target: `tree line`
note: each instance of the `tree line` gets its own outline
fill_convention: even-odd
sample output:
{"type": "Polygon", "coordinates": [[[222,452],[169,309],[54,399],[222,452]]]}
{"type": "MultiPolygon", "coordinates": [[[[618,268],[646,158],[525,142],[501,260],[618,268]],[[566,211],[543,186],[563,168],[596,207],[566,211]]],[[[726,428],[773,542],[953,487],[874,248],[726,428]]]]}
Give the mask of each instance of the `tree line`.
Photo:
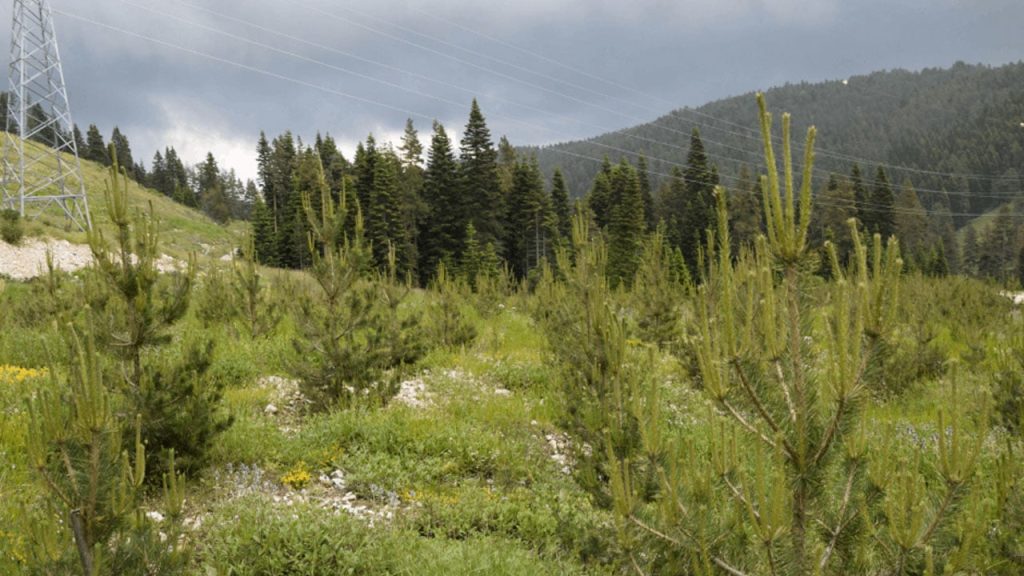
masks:
{"type": "MultiPolygon", "coordinates": [[[[607,241],[609,277],[615,282],[633,283],[646,237],[660,229],[664,235],[666,255],[678,275],[698,278],[708,235],[717,233],[715,187],[721,184],[719,169],[706,150],[699,129],[692,129],[687,155],[656,187],[646,156],[612,162],[606,155],[584,196],[573,201],[563,174],[556,166],[550,179],[545,178],[536,155],[515,147],[504,136],[495,143],[476,100],[458,142],[436,121],[425,147],[411,119],[398,145],[379,142],[371,135],[358,145],[352,160],[347,160],[329,134],[306,146],[289,131],[270,140],[262,133],[257,146],[260,194],[255,194],[252,216],[256,251],[264,265],[298,268],[309,266],[309,224],[302,206],[302,194],[315,194],[316,174],[322,168],[333,199],[347,212],[349,223],[360,217],[377,269],[387,269],[389,250],[395,250],[399,273],[427,284],[442,263],[471,282],[478,273],[506,268],[518,280],[534,277],[543,262],[553,263],[556,250],[570,242],[571,221],[577,211],[591,221],[593,231],[607,241]]],[[[817,246],[830,239],[841,261],[848,262],[853,246],[848,220],[856,219],[860,233],[900,239],[908,269],[939,276],[954,273],[976,274],[1006,280],[1020,274],[1024,240],[1012,224],[1015,212],[1009,207],[979,239],[969,230],[963,251],[957,233],[953,199],[945,193],[925,207],[910,179],[893,185],[883,165],[869,170],[854,163],[847,174],[832,174],[817,195],[819,206],[808,233],[817,246]]],[[[750,245],[765,232],[760,183],[755,166],[743,166],[727,191],[730,233],[737,245],[750,245]]],[[[820,272],[828,275],[828,257],[822,252],[820,272]]]]}

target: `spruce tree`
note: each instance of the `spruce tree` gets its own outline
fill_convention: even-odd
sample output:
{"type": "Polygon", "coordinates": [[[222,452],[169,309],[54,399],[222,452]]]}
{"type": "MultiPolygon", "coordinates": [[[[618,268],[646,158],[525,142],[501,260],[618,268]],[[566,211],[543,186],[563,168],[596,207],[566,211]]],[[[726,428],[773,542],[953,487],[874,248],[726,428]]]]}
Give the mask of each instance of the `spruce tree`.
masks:
{"type": "Polygon", "coordinates": [[[279,266],[278,244],[273,222],[273,217],[262,198],[257,198],[253,207],[252,216],[252,232],[254,259],[266,266],[279,266]]]}
{"type": "Polygon", "coordinates": [[[571,238],[572,216],[572,212],[569,200],[568,192],[564,178],[560,169],[556,169],[552,178],[551,196],[552,208],[557,221],[557,227],[560,239],[564,242],[569,242],[571,238]]]}
{"type": "Polygon", "coordinates": [[[713,234],[716,228],[714,189],[718,182],[716,167],[710,166],[698,129],[694,128],[691,137],[690,147],[687,158],[687,166],[683,173],[684,210],[680,222],[680,247],[693,277],[697,278],[698,253],[709,230],[713,234]]]}
{"type": "Polygon", "coordinates": [[[518,162],[518,155],[516,150],[505,135],[499,139],[498,150],[498,157],[497,164],[499,183],[503,198],[507,198],[512,187],[516,166],[518,162]]]}
{"type": "Polygon", "coordinates": [[[610,221],[612,208],[611,201],[611,179],[612,166],[609,157],[605,156],[602,164],[602,168],[595,178],[591,189],[587,197],[587,203],[598,227],[603,230],[607,227],[610,221]]]}
{"type": "Polygon", "coordinates": [[[942,242],[944,246],[944,252],[951,273],[960,273],[962,269],[959,246],[953,217],[951,213],[948,195],[944,192],[933,202],[929,215],[929,226],[931,236],[942,242]]]}
{"type": "MultiPolygon", "coordinates": [[[[359,206],[368,221],[371,216],[371,205],[374,192],[374,180],[376,173],[379,154],[375,138],[370,134],[364,142],[357,145],[353,162],[353,169],[355,180],[355,191],[359,206]]],[[[368,228],[373,226],[367,221],[368,228]]]]}
{"type": "Polygon", "coordinates": [[[282,266],[294,268],[305,268],[311,263],[309,244],[309,222],[303,204],[303,194],[313,198],[319,198],[323,192],[329,194],[329,190],[321,190],[321,186],[327,186],[319,156],[313,149],[306,149],[299,154],[298,163],[290,187],[290,191],[280,219],[278,239],[279,248],[278,253],[279,262],[282,266]]]}
{"type": "Polygon", "coordinates": [[[854,163],[851,170],[850,178],[856,209],[856,216],[860,222],[863,230],[870,230],[873,226],[873,221],[869,207],[871,202],[868,190],[864,184],[862,174],[859,165],[854,163]]]}
{"type": "Polygon", "coordinates": [[[397,264],[400,275],[412,274],[415,278],[420,260],[419,231],[427,216],[427,206],[422,197],[424,178],[423,155],[423,146],[419,139],[419,135],[411,120],[408,119],[399,152],[401,162],[399,196],[401,230],[399,242],[396,246],[398,260],[397,264]]]}
{"type": "Polygon", "coordinates": [[[525,278],[529,272],[541,262],[546,255],[546,248],[551,246],[545,224],[548,207],[548,199],[545,194],[543,180],[535,160],[517,162],[508,201],[508,234],[504,240],[506,260],[517,278],[525,278]]]}
{"type": "Polygon", "coordinates": [[[659,211],[660,219],[666,224],[666,239],[670,246],[676,249],[682,250],[684,232],[683,223],[687,210],[686,193],[682,169],[677,166],[672,169],[670,177],[662,186],[659,192],[659,211]]]}
{"type": "Polygon", "coordinates": [[[879,166],[876,173],[875,183],[869,200],[871,214],[869,232],[880,234],[885,240],[896,233],[894,205],[895,201],[894,193],[883,168],[879,166]]]}
{"type": "Polygon", "coordinates": [[[87,148],[87,144],[85,139],[78,125],[76,123],[73,128],[73,139],[75,146],[77,152],[80,157],[85,154],[87,148]]]}
{"type": "Polygon", "coordinates": [[[637,176],[643,201],[644,215],[646,231],[653,231],[657,224],[651,183],[648,165],[648,161],[645,155],[641,154],[638,159],[637,166],[637,176]]]}
{"type": "Polygon", "coordinates": [[[852,183],[833,174],[831,175],[825,190],[820,193],[821,201],[812,214],[812,227],[810,233],[814,246],[818,247],[821,255],[821,264],[819,270],[825,276],[831,276],[831,266],[825,246],[825,242],[829,242],[833,246],[841,265],[846,266],[853,251],[853,239],[848,222],[852,218],[857,218],[857,205],[855,201],[855,192],[852,183]]]}
{"type": "MultiPolygon", "coordinates": [[[[264,132],[261,130],[257,146],[257,181],[262,191],[264,200],[269,206],[268,210],[274,212],[274,201],[275,197],[273,189],[272,162],[272,150],[264,132]]],[[[276,215],[272,214],[271,218],[273,222],[276,215]]]]}
{"type": "Polygon", "coordinates": [[[104,138],[95,124],[90,124],[87,130],[86,139],[86,147],[83,156],[86,159],[107,166],[111,165],[111,158],[109,157],[107,148],[104,142],[104,138]]]}
{"type": "Polygon", "coordinates": [[[135,164],[133,160],[129,143],[127,137],[115,126],[109,143],[115,147],[117,155],[118,164],[126,170],[131,171],[135,164]]]}
{"type": "Polygon", "coordinates": [[[730,217],[730,232],[737,246],[753,246],[756,238],[761,233],[762,225],[764,221],[758,187],[752,176],[748,167],[745,165],[741,167],[736,188],[728,197],[730,217]]]}
{"type": "MultiPolygon", "coordinates": [[[[287,216],[296,214],[296,206],[301,204],[301,200],[293,199],[293,177],[296,169],[298,153],[296,149],[294,138],[291,132],[286,132],[275,138],[271,144],[271,150],[268,176],[270,180],[269,194],[264,198],[274,217],[275,228],[278,232],[279,240],[283,241],[285,236],[281,228],[286,225],[284,221],[287,216]]],[[[289,265],[282,260],[281,265],[289,265]]],[[[264,184],[266,190],[268,185],[264,184]]]]}
{"type": "Polygon", "coordinates": [[[483,244],[492,243],[499,247],[504,235],[503,216],[505,210],[499,182],[497,164],[497,153],[492,142],[490,132],[475,98],[471,106],[470,116],[461,141],[459,171],[461,194],[460,201],[474,225],[483,244]]]}
{"type": "Polygon", "coordinates": [[[961,272],[970,275],[975,275],[979,273],[980,248],[979,242],[980,240],[974,226],[968,226],[964,235],[961,263],[961,272]]]}
{"type": "MultiPolygon", "coordinates": [[[[390,251],[405,247],[402,241],[401,199],[399,191],[401,163],[399,159],[391,149],[378,152],[375,162],[370,203],[366,212],[369,216],[366,223],[367,236],[370,241],[375,264],[381,272],[388,269],[390,251]]],[[[407,270],[401,269],[396,272],[403,278],[407,270]]],[[[400,258],[404,263],[407,258],[400,258]]]]}
{"type": "Polygon", "coordinates": [[[46,146],[53,147],[57,147],[57,125],[51,124],[38,128],[49,120],[49,116],[40,104],[37,103],[32,105],[26,113],[27,128],[26,133],[31,134],[30,139],[46,146]]]}
{"type": "Polygon", "coordinates": [[[318,133],[315,148],[320,158],[331,195],[335,202],[340,202],[340,195],[344,186],[343,181],[350,168],[348,162],[340,151],[334,139],[329,133],[321,139],[318,133]]]}
{"type": "Polygon", "coordinates": [[[934,261],[932,247],[936,242],[930,233],[926,211],[922,205],[911,182],[907,180],[903,184],[895,205],[894,211],[896,235],[899,239],[904,255],[909,256],[915,263],[923,265],[930,260],[934,261]]]}
{"type": "Polygon", "coordinates": [[[636,170],[624,160],[612,170],[611,184],[612,214],[608,232],[608,274],[612,287],[620,285],[631,286],[640,261],[646,226],[642,193],[636,170]]]}
{"type": "Polygon", "coordinates": [[[435,121],[424,179],[422,196],[427,208],[426,220],[420,231],[420,243],[421,260],[419,268],[422,282],[426,283],[441,261],[446,260],[453,261],[460,253],[466,228],[470,221],[463,212],[458,193],[459,179],[458,168],[454,155],[451,142],[443,126],[435,121]]]}
{"type": "Polygon", "coordinates": [[[411,118],[407,119],[399,150],[400,157],[403,168],[408,169],[413,166],[418,167],[422,167],[423,157],[423,146],[419,139],[418,131],[416,129],[411,118]]]}

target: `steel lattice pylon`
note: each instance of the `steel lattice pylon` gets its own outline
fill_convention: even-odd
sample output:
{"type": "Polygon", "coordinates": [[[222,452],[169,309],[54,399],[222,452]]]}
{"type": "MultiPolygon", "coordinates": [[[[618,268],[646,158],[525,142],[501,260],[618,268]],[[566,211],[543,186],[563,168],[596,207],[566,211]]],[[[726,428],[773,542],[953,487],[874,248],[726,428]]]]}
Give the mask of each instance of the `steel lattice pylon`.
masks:
{"type": "Polygon", "coordinates": [[[10,88],[3,151],[3,206],[18,210],[23,217],[29,216],[28,207],[37,214],[54,204],[59,206],[71,223],[82,229],[90,229],[91,225],[84,182],[76,143],[72,133],[73,125],[50,6],[46,0],[14,0],[10,66],[9,70],[10,88]],[[27,139],[39,144],[26,144],[27,139]]]}

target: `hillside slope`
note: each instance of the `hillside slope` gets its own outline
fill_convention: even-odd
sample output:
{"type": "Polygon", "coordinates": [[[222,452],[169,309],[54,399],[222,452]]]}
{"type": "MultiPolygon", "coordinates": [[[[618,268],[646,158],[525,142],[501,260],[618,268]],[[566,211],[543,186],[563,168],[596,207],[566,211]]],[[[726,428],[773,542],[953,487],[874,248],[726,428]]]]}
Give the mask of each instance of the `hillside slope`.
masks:
{"type": "MultiPolygon", "coordinates": [[[[129,202],[132,210],[148,210],[150,205],[160,224],[162,252],[181,260],[191,252],[200,257],[218,258],[231,252],[238,243],[242,225],[236,224],[226,227],[218,224],[200,212],[176,202],[159,193],[129,180],[128,185],[129,202]]],[[[106,183],[109,177],[109,168],[93,162],[83,160],[82,167],[93,225],[109,237],[113,230],[110,222],[105,195],[106,183]]],[[[86,233],[75,230],[68,230],[62,213],[54,208],[30,217],[25,229],[29,236],[46,237],[65,240],[80,245],[86,243],[86,233]]],[[[38,143],[26,142],[27,147],[39,147],[38,143]]]]}
{"type": "MultiPolygon", "coordinates": [[[[1015,172],[1024,168],[1024,62],[994,68],[959,63],[948,69],[926,69],[919,72],[892,70],[828,82],[790,84],[766,91],[771,110],[792,112],[794,133],[802,135],[810,124],[818,126],[818,180],[824,182],[829,172],[849,173],[852,158],[871,160],[867,174],[874,174],[874,162],[906,166],[920,171],[890,169],[889,180],[899,182],[908,177],[918,189],[949,190],[953,213],[982,213],[1002,203],[1001,196],[1024,189],[1015,172]],[[992,175],[1000,178],[951,177],[933,172],[992,175]]],[[[575,196],[586,192],[600,164],[578,156],[636,159],[641,152],[648,157],[655,182],[685,160],[692,128],[699,127],[706,147],[722,173],[724,185],[732,185],[741,165],[758,166],[761,156],[753,92],[709,103],[695,110],[679,109],[650,123],[586,140],[526,150],[537,153],[542,167],[548,175],[560,165],[575,196]]],[[[919,195],[927,207],[939,196],[939,192],[924,192],[919,195]]]]}

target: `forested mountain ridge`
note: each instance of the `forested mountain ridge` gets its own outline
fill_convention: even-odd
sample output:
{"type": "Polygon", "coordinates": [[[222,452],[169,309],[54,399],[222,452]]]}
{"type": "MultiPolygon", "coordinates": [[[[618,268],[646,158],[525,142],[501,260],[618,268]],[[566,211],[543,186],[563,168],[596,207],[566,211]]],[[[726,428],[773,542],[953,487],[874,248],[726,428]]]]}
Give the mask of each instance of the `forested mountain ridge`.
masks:
{"type": "MultiPolygon", "coordinates": [[[[793,113],[793,133],[800,134],[810,125],[816,125],[819,134],[815,181],[824,189],[830,172],[848,174],[855,159],[867,170],[884,163],[891,181],[911,180],[926,208],[931,206],[942,189],[948,191],[953,214],[981,213],[1003,204],[1005,197],[1024,189],[1018,176],[1024,161],[1024,61],[997,67],[959,63],[947,69],[893,70],[819,83],[802,82],[769,89],[766,94],[774,109],[793,113]]],[[[693,127],[700,129],[709,158],[718,167],[724,186],[732,186],[743,165],[756,168],[760,163],[761,148],[756,130],[756,111],[751,105],[753,92],[708,103],[696,109],[679,109],[646,124],[584,140],[523,150],[536,153],[543,172],[549,175],[559,166],[573,196],[584,196],[602,165],[588,158],[626,158],[635,163],[640,154],[646,155],[655,188],[676,165],[684,163],[693,127]]],[[[964,216],[956,218],[959,226],[970,218],[964,216]]]]}

